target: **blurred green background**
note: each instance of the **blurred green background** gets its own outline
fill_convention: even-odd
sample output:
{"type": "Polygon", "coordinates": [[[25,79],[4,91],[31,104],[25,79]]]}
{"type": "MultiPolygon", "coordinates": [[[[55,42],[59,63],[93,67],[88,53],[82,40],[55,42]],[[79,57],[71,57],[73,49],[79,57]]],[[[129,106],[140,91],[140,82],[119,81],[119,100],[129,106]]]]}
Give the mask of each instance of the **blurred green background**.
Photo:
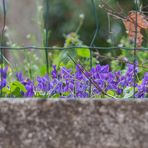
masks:
{"type": "MultiPolygon", "coordinates": [[[[24,25],[17,31],[17,27],[9,29],[9,24],[6,33],[6,41],[7,46],[16,47],[20,47],[25,44],[16,43],[10,40],[16,37],[20,38],[19,34],[27,25],[28,30],[27,34],[24,39],[27,44],[24,45],[35,45],[43,47],[47,45],[52,46],[68,47],[78,45],[88,46],[90,45],[96,29],[96,25],[94,13],[95,11],[92,4],[92,0],[48,0],[49,6],[49,12],[46,11],[47,5],[47,0],[32,0],[32,4],[27,3],[23,5],[25,7],[18,9],[31,16],[29,19],[25,18],[21,19],[22,15],[14,18],[9,18],[9,4],[9,0],[7,6],[8,15],[7,22],[12,19],[18,26],[22,21],[24,25]],[[35,14],[32,16],[29,6],[33,6],[35,14]],[[45,29],[49,29],[48,40],[46,40],[46,33],[45,29]],[[35,25],[29,24],[28,26],[28,22],[33,20],[35,25]],[[37,28],[34,32],[30,32],[35,28],[37,28]],[[16,36],[15,32],[19,32],[16,36]]],[[[96,38],[93,44],[93,46],[109,47],[114,46],[119,46],[134,47],[134,45],[130,43],[125,28],[121,19],[118,19],[108,14],[108,13],[102,6],[100,0],[94,0],[97,15],[98,23],[98,30],[96,38]]],[[[42,74],[46,73],[45,60],[45,55],[44,51],[31,50],[27,52],[25,51],[14,50],[16,51],[10,51],[8,56],[8,60],[12,60],[11,65],[12,63],[13,70],[23,70],[30,75],[35,74],[42,74]]],[[[104,50],[103,48],[99,50],[94,50],[93,55],[93,66],[97,63],[104,64],[110,64],[112,70],[119,70],[124,69],[125,63],[117,59],[123,59],[129,62],[133,62],[133,50],[127,51],[121,48],[116,50],[104,50]],[[105,56],[105,58],[100,56],[100,55],[105,56]]],[[[129,12],[137,9],[143,13],[148,21],[148,0],[137,0],[138,6],[135,5],[136,0],[103,0],[113,11],[117,16],[122,14],[122,17],[127,17],[129,12]]],[[[57,50],[48,52],[50,67],[54,64],[70,67],[75,67],[71,63],[67,61],[65,53],[57,50]]],[[[80,60],[84,65],[89,65],[89,55],[85,51],[86,55],[79,53],[75,50],[70,50],[71,54],[76,60],[80,60]]],[[[137,59],[140,65],[148,65],[148,56],[147,51],[137,51],[137,59]]],[[[148,47],[148,30],[141,30],[144,37],[142,47],[148,47]]],[[[3,20],[3,16],[2,5],[1,8],[0,19],[2,24],[3,20]]],[[[147,68],[141,68],[142,74],[148,70],[147,68]]],[[[13,3],[16,1],[14,0],[10,2],[13,3]]],[[[16,13],[21,14],[21,11],[16,13]]]]}
{"type": "MultiPolygon", "coordinates": [[[[59,46],[63,46],[65,42],[66,35],[72,32],[76,32],[79,36],[80,40],[83,41],[83,44],[89,46],[92,40],[96,27],[94,12],[95,11],[92,4],[92,0],[49,0],[50,10],[49,8],[48,24],[48,28],[50,32],[49,41],[49,45],[51,46],[55,45],[59,46]],[[76,30],[79,28],[79,31],[76,30]]],[[[124,46],[132,48],[134,47],[134,44],[129,41],[127,33],[122,20],[112,16],[108,14],[108,12],[101,6],[102,4],[100,0],[94,0],[96,9],[99,29],[95,40],[93,46],[109,47],[114,46],[124,46]]],[[[94,50],[94,56],[97,60],[98,63],[105,64],[111,64],[112,70],[116,70],[123,69],[125,65],[124,62],[117,60],[112,60],[117,57],[121,59],[125,59],[133,64],[133,50],[128,51],[120,49],[116,50],[104,50],[103,48],[100,50],[94,50]],[[99,56],[96,55],[102,55],[106,57],[106,58],[99,56]]],[[[105,2],[109,8],[113,10],[113,11],[117,16],[120,15],[123,17],[127,17],[130,11],[137,10],[142,12],[145,16],[148,21],[148,0],[137,0],[137,6],[136,4],[136,0],[103,0],[104,4],[105,2]]],[[[148,60],[147,62],[148,56],[147,51],[137,51],[137,59],[140,64],[148,65],[148,60]]],[[[148,47],[148,30],[142,30],[142,34],[144,35],[142,47],[148,47]]],[[[148,71],[148,68],[141,68],[143,72],[148,71]]],[[[44,7],[46,7],[46,0],[44,0],[44,7]]],[[[45,11],[44,12],[44,19],[46,18],[45,11]]],[[[96,62],[95,60],[94,64],[95,66],[96,62]]]]}
{"type": "MultiPolygon", "coordinates": [[[[49,0],[50,9],[49,12],[49,16],[48,20],[50,33],[50,45],[56,45],[54,44],[62,45],[64,41],[64,35],[70,32],[75,32],[81,20],[80,15],[83,14],[84,18],[83,23],[79,31],[80,38],[82,39],[85,44],[89,45],[92,39],[94,31],[95,31],[95,21],[93,9],[92,4],[92,0],[61,0],[63,1],[57,0],[49,0]]],[[[124,37],[127,37],[124,26],[121,20],[119,20],[113,17],[108,15],[104,8],[100,8],[99,5],[101,4],[99,0],[95,0],[96,9],[98,17],[99,27],[98,35],[97,36],[95,41],[95,45],[101,46],[105,46],[118,45],[124,37]],[[112,40],[109,43],[108,40],[112,40]]],[[[135,0],[104,0],[104,2],[108,4],[111,8],[113,8],[116,13],[120,15],[121,11],[125,17],[128,16],[128,12],[137,9],[135,4],[135,0]]],[[[138,10],[140,11],[144,11],[144,13],[148,18],[148,1],[146,0],[137,0],[138,4],[138,10]]],[[[143,44],[143,46],[148,46],[148,42],[147,38],[148,38],[146,31],[144,32],[145,38],[143,44]]],[[[44,3],[46,3],[46,0],[44,0],[44,3]]]]}

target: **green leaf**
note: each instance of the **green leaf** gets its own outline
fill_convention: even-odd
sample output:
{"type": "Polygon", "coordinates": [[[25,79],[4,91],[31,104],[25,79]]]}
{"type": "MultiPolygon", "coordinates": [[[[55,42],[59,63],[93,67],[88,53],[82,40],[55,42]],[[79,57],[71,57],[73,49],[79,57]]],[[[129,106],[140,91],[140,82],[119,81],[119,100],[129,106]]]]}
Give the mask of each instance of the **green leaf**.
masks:
{"type": "Polygon", "coordinates": [[[53,95],[52,98],[59,98],[61,95],[57,93],[53,95]]]}
{"type": "Polygon", "coordinates": [[[134,88],[132,87],[126,87],[123,91],[124,98],[131,98],[134,94],[134,88]]]}
{"type": "Polygon", "coordinates": [[[142,80],[141,79],[138,83],[138,85],[141,85],[142,84],[142,80]]]}
{"type": "Polygon", "coordinates": [[[58,58],[59,60],[59,64],[63,63],[64,64],[66,65],[68,62],[69,60],[70,62],[69,56],[68,58],[68,53],[74,60],[76,58],[76,54],[77,54],[75,49],[65,49],[67,50],[63,50],[60,54],[58,58]]]}
{"type": "Polygon", "coordinates": [[[78,48],[76,49],[77,53],[77,55],[81,57],[88,58],[90,57],[90,51],[87,47],[85,48],[78,48]]]}
{"type": "Polygon", "coordinates": [[[12,83],[14,82],[10,83],[10,92],[13,93],[17,87],[17,86],[12,83]]]}
{"type": "Polygon", "coordinates": [[[12,83],[13,87],[18,87],[21,91],[26,92],[27,91],[24,85],[18,81],[15,81],[12,83]]]}
{"type": "Polygon", "coordinates": [[[2,87],[2,92],[7,93],[11,90],[8,89],[8,87],[4,87],[3,89],[2,87]]]}
{"type": "Polygon", "coordinates": [[[69,96],[70,94],[70,92],[65,92],[61,95],[65,96],[69,96]]]}
{"type": "Polygon", "coordinates": [[[6,94],[6,96],[10,94],[10,89],[6,86],[7,87],[2,88],[2,93],[5,97],[6,94]]]}
{"type": "Polygon", "coordinates": [[[47,70],[46,69],[46,65],[45,65],[41,67],[40,68],[40,72],[41,76],[44,76],[46,74],[47,70]]]}
{"type": "Polygon", "coordinates": [[[42,98],[48,98],[48,94],[43,94],[40,92],[36,92],[35,96],[33,97],[42,98]]]}
{"type": "Polygon", "coordinates": [[[11,93],[16,97],[21,97],[22,96],[20,92],[20,90],[17,86],[14,91],[11,93]]]}
{"type": "Polygon", "coordinates": [[[115,96],[115,91],[111,90],[108,90],[107,93],[108,95],[115,96]]]}
{"type": "Polygon", "coordinates": [[[9,96],[21,97],[22,96],[21,92],[26,92],[27,91],[24,85],[22,84],[18,81],[13,81],[15,82],[10,83],[10,87],[9,96]]]}

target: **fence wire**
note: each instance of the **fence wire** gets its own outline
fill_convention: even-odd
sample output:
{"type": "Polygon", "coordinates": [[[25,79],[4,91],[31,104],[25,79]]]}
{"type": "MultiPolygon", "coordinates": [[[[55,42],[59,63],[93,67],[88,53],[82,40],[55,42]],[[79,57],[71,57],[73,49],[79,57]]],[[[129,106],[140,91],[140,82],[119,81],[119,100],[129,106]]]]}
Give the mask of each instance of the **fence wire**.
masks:
{"type": "MultiPolygon", "coordinates": [[[[148,48],[141,48],[137,47],[137,42],[138,24],[138,14],[137,16],[138,8],[138,4],[137,0],[135,1],[136,5],[136,12],[135,31],[134,44],[133,48],[125,47],[117,47],[119,46],[111,47],[103,47],[95,46],[94,43],[95,40],[98,32],[99,30],[99,18],[97,14],[97,12],[96,5],[94,0],[91,0],[92,7],[95,24],[96,26],[94,30],[94,34],[91,41],[89,46],[73,46],[65,48],[66,47],[50,47],[49,44],[49,25],[48,27],[49,22],[50,4],[50,0],[44,0],[45,12],[44,27],[46,31],[46,37],[44,45],[44,47],[32,46],[13,47],[5,46],[4,43],[4,39],[6,23],[6,4],[5,0],[3,0],[3,27],[1,31],[1,42],[0,47],[1,65],[1,69],[5,68],[4,67],[4,60],[8,60],[4,57],[4,51],[7,50],[25,50],[32,49],[41,50],[45,51],[46,65],[46,71],[48,75],[49,73],[49,65],[48,52],[52,50],[58,50],[73,49],[77,49],[79,48],[84,49],[89,48],[90,52],[90,62],[89,66],[91,70],[92,66],[92,62],[93,54],[93,50],[106,50],[108,51],[120,49],[127,50],[133,50],[133,63],[132,63],[127,60],[117,57],[112,57],[101,55],[99,53],[98,57],[105,59],[116,60],[125,63],[133,64],[134,66],[134,82],[133,97],[135,97],[136,89],[135,91],[136,85],[136,69],[137,55],[137,51],[147,52],[148,50],[148,48]]],[[[90,79],[89,93],[89,97],[91,97],[91,85],[94,85],[95,87],[99,87],[92,81],[94,80],[90,79]]],[[[144,69],[144,68],[148,68],[148,66],[143,64],[141,65],[137,65],[140,67],[144,69]]],[[[98,89],[104,94],[105,94],[109,97],[115,98],[113,97],[115,96],[109,96],[100,88],[98,89]]],[[[73,58],[69,54],[70,59],[76,64],[76,63],[73,58]]],[[[85,70],[85,68],[84,67],[82,70],[83,74],[85,70]]],[[[1,83],[3,78],[1,73],[1,83]]],[[[1,90],[1,94],[0,96],[2,96],[2,92],[1,90]]],[[[83,67],[82,63],[81,66],[83,67]]]]}

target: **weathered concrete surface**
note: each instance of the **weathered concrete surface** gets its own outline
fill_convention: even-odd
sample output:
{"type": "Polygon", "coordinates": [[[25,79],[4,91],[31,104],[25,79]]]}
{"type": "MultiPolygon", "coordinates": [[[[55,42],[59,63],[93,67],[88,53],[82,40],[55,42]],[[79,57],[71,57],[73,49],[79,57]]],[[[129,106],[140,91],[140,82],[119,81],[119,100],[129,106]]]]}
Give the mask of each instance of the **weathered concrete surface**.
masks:
{"type": "Polygon", "coordinates": [[[49,100],[47,101],[32,100],[28,101],[6,101],[2,100],[4,101],[0,101],[0,148],[148,148],[148,101],[130,101],[132,102],[124,101],[88,100],[54,101],[49,100]]]}

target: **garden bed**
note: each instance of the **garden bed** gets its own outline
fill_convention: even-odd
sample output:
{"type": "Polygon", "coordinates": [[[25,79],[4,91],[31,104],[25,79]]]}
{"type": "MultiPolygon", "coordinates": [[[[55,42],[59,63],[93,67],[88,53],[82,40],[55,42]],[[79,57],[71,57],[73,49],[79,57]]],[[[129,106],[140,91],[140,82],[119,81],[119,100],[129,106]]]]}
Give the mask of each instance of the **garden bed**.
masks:
{"type": "Polygon", "coordinates": [[[93,100],[87,99],[71,100],[51,99],[47,100],[35,99],[1,99],[0,104],[0,148],[119,148],[123,147],[130,148],[148,148],[148,100],[137,100],[131,101],[121,100],[117,101],[113,100],[93,100]]]}

